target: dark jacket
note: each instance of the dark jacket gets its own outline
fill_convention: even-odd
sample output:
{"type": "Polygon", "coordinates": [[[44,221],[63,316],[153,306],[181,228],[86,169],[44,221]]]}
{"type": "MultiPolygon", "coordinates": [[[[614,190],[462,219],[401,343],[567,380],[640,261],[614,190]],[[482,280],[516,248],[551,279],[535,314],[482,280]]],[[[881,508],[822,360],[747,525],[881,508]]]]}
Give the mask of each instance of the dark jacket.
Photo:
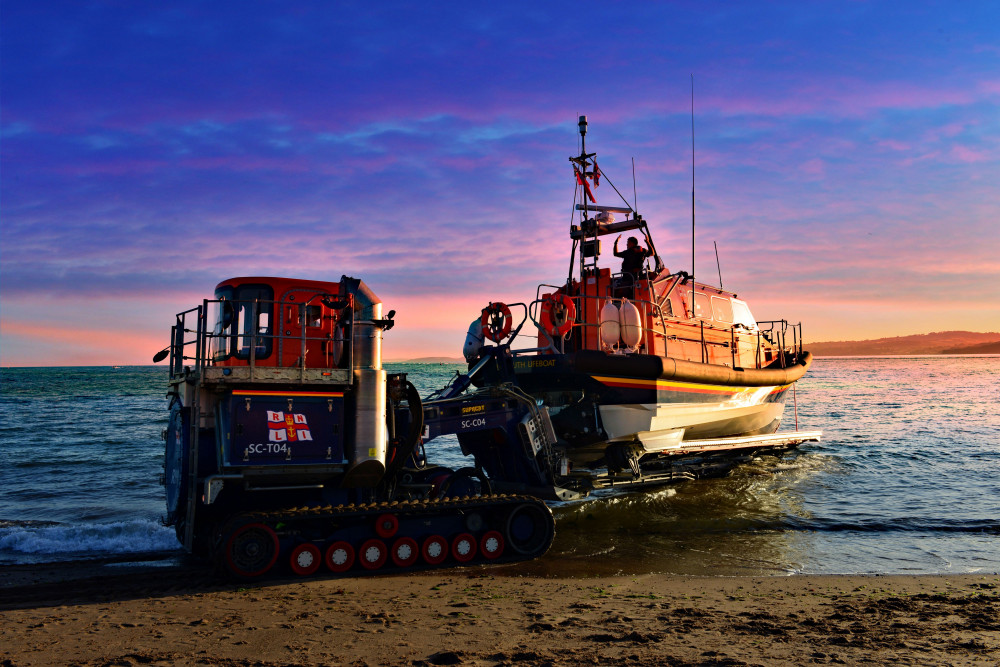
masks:
{"type": "Polygon", "coordinates": [[[622,252],[615,251],[613,255],[622,258],[622,273],[638,274],[643,270],[644,260],[651,255],[650,251],[640,246],[633,248],[626,247],[622,252]]]}

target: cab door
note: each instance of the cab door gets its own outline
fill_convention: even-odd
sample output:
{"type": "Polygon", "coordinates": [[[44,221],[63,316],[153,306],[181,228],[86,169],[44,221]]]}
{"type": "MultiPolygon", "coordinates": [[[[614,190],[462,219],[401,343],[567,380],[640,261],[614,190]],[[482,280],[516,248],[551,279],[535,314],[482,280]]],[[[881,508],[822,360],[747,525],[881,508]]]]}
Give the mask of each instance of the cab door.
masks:
{"type": "Polygon", "coordinates": [[[281,328],[280,355],[282,366],[300,367],[304,357],[305,366],[309,368],[330,368],[333,364],[333,330],[335,318],[334,312],[322,303],[322,298],[327,294],[318,294],[315,290],[305,289],[291,289],[286,292],[280,303],[280,324],[281,328]]]}

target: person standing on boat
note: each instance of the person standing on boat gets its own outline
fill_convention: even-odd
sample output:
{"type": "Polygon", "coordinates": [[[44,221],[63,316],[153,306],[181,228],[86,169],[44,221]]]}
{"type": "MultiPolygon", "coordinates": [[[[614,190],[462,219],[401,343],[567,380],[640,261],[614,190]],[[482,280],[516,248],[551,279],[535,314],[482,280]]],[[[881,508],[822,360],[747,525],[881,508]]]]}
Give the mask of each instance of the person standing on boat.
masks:
{"type": "Polygon", "coordinates": [[[622,273],[626,273],[636,277],[643,271],[645,259],[652,254],[649,250],[640,246],[635,236],[628,237],[625,250],[619,252],[618,247],[621,235],[615,239],[613,255],[622,258],[622,273]]]}

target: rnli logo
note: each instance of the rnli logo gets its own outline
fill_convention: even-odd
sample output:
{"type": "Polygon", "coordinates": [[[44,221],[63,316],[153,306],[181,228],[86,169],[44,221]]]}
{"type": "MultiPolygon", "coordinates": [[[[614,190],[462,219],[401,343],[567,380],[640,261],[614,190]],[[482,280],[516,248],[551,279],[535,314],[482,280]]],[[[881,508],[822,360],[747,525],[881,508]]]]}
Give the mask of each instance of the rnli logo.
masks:
{"type": "Polygon", "coordinates": [[[313,440],[304,414],[296,413],[285,413],[281,411],[273,411],[267,410],[267,417],[270,442],[300,442],[313,440]]]}
{"type": "Polygon", "coordinates": [[[482,405],[466,406],[462,408],[462,414],[464,415],[485,412],[486,407],[483,403],[482,405]]]}

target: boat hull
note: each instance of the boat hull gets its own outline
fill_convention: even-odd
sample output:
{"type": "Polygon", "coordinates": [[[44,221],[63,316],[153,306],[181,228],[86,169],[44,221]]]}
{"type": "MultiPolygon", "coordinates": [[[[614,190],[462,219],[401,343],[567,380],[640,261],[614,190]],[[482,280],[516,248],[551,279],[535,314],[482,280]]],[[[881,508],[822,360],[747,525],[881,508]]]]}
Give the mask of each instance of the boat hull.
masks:
{"type": "Polygon", "coordinates": [[[669,453],[688,441],[775,433],[780,425],[787,393],[791,386],[808,368],[812,358],[807,356],[799,363],[776,368],[746,370],[643,355],[619,356],[588,352],[574,354],[543,356],[513,362],[517,384],[549,408],[557,433],[566,445],[565,454],[574,464],[587,464],[601,459],[609,443],[636,443],[646,453],[669,453]]]}

